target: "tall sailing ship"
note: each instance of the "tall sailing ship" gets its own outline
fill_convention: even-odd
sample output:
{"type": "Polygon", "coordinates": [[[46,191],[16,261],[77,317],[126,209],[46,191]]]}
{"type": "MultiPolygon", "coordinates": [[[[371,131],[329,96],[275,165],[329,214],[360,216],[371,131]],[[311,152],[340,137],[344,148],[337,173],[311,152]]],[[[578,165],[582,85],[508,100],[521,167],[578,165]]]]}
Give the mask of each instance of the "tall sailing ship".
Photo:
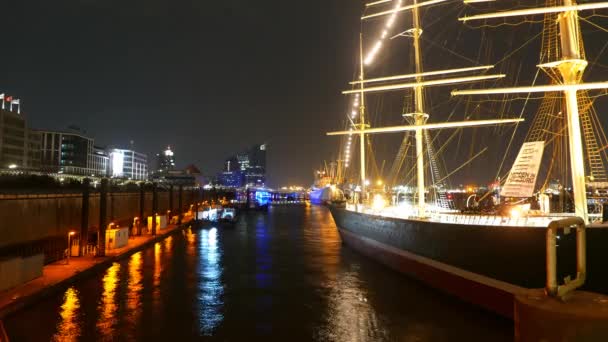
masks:
{"type": "MultiPolygon", "coordinates": [[[[456,295],[506,315],[510,309],[506,301],[498,308],[487,303],[482,297],[501,296],[500,292],[487,292],[474,281],[459,282],[463,279],[486,279],[484,283],[508,293],[512,287],[543,288],[545,283],[546,227],[553,221],[575,216],[582,218],[587,224],[587,289],[608,294],[608,279],[602,264],[608,256],[608,228],[601,225],[601,202],[599,188],[606,187],[606,140],[592,102],[606,92],[608,81],[586,82],[584,72],[588,65],[580,22],[603,9],[608,9],[608,2],[587,2],[578,5],[575,0],[517,1],[470,0],[379,0],[367,4],[362,19],[364,25],[373,20],[383,23],[378,39],[365,56],[362,36],[359,50],[358,77],[343,94],[351,96],[354,108],[350,115],[347,130],[327,133],[343,137],[344,146],[342,159],[348,169],[355,138],[359,140],[359,163],[358,178],[351,187],[356,191],[346,202],[336,201],[330,208],[344,243],[389,266],[456,295]],[[538,72],[529,86],[503,87],[501,82],[512,82],[506,73],[491,73],[496,65],[466,65],[444,70],[423,70],[424,53],[432,42],[433,29],[423,31],[423,18],[432,18],[436,29],[438,21],[452,21],[472,30],[490,27],[480,37],[490,41],[503,27],[517,24],[542,25],[542,31],[536,36],[542,40],[540,61],[520,60],[512,70],[525,70],[533,62],[538,72]],[[510,171],[496,177],[496,185],[470,207],[487,197],[494,197],[493,209],[456,211],[446,192],[445,179],[438,170],[439,154],[446,146],[435,149],[436,136],[442,132],[469,130],[486,126],[515,129],[503,142],[520,150],[510,171]],[[471,105],[479,96],[506,109],[512,101],[524,100],[519,114],[491,119],[437,122],[427,106],[429,88],[464,87],[492,84],[489,89],[471,88],[452,90],[450,94],[454,101],[471,105]],[[398,170],[411,161],[412,186],[405,196],[396,188],[387,192],[385,184],[380,191],[366,175],[372,135],[401,133],[403,137],[390,177],[400,174],[398,170]],[[393,36],[408,39],[414,72],[410,74],[366,78],[366,69],[394,33],[403,30],[394,28],[399,16],[406,16],[406,30],[393,36]],[[404,126],[371,127],[366,106],[367,95],[387,93],[405,92],[404,126]],[[523,145],[515,130],[525,119],[531,123],[523,145]],[[532,102],[539,102],[537,114],[530,119],[526,114],[532,102]],[[555,190],[560,207],[547,198],[555,190]],[[551,179],[559,178],[564,186],[551,187],[551,179]],[[548,76],[550,83],[542,86],[540,73],[548,76]],[[423,32],[432,39],[422,39],[423,32]],[[539,182],[541,173],[547,181],[539,182]],[[443,11],[434,16],[429,13],[443,11]]],[[[575,267],[573,258],[576,242],[573,234],[559,236],[558,257],[560,275],[572,274],[575,267]]],[[[530,43],[523,41],[516,51],[530,43]]],[[[509,52],[501,62],[515,55],[509,52]]]]}

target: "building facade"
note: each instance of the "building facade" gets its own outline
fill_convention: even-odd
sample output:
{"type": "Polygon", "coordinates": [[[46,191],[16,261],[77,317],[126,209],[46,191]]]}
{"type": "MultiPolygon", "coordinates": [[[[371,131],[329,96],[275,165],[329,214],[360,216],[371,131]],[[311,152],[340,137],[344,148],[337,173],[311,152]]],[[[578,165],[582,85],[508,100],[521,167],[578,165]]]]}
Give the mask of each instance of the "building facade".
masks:
{"type": "Polygon", "coordinates": [[[265,170],[266,172],[266,144],[259,144],[253,146],[245,151],[227,159],[225,163],[224,169],[218,176],[219,185],[227,187],[264,187],[266,183],[265,170]]]}
{"type": "Polygon", "coordinates": [[[21,114],[7,110],[0,109],[0,169],[38,169],[40,166],[40,134],[29,129],[26,121],[21,114]]]}
{"type": "Polygon", "coordinates": [[[110,150],[109,156],[110,158],[110,175],[114,178],[123,178],[133,180],[148,180],[148,166],[147,155],[142,153],[127,149],[121,149],[115,148],[110,150]]]}
{"type": "Polygon", "coordinates": [[[93,175],[100,177],[107,177],[109,173],[109,157],[107,151],[103,147],[93,146],[93,153],[90,160],[92,172],[93,175]]]}
{"type": "Polygon", "coordinates": [[[264,187],[266,183],[266,144],[252,146],[247,152],[249,161],[247,167],[244,171],[245,180],[245,187],[264,187]]]}
{"type": "Polygon", "coordinates": [[[166,150],[156,155],[157,160],[155,173],[159,175],[165,174],[171,171],[175,170],[175,158],[174,153],[169,146],[166,150]]]}
{"type": "Polygon", "coordinates": [[[71,131],[56,131],[40,130],[41,148],[41,170],[48,172],[53,172],[76,175],[104,177],[108,175],[108,162],[109,158],[103,149],[94,145],[94,139],[77,130],[71,131]]]}

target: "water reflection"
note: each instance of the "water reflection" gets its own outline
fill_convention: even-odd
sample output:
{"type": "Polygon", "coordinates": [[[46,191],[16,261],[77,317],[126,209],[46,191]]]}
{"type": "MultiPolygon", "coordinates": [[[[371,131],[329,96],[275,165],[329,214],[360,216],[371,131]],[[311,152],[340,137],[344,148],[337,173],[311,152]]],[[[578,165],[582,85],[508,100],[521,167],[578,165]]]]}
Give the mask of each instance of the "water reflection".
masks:
{"type": "Polygon", "coordinates": [[[222,251],[218,244],[218,231],[215,227],[208,230],[202,230],[199,235],[199,254],[197,272],[199,278],[197,300],[197,305],[199,330],[202,335],[210,336],[219,325],[224,318],[223,311],[223,298],[224,288],[221,280],[222,272],[221,261],[222,251]]]}
{"type": "Polygon", "coordinates": [[[61,318],[61,322],[57,327],[57,332],[53,337],[53,341],[75,341],[80,336],[81,332],[80,325],[81,323],[78,318],[80,304],[78,296],[79,294],[77,290],[71,287],[64,293],[64,301],[62,305],[60,314],[61,318]]]}
{"type": "Polygon", "coordinates": [[[106,339],[112,339],[114,335],[114,330],[117,320],[116,312],[117,310],[117,306],[115,300],[116,294],[116,290],[119,280],[118,275],[120,268],[120,264],[115,262],[111,267],[107,269],[102,281],[103,287],[103,292],[101,301],[98,306],[98,310],[100,314],[97,324],[97,328],[102,336],[106,339]]]}
{"type": "Polygon", "coordinates": [[[127,298],[127,307],[129,311],[128,319],[132,326],[136,324],[141,312],[141,291],[143,290],[142,277],[142,252],[139,252],[132,255],[130,258],[128,267],[129,271],[128,291],[127,298]]]}
{"type": "Polygon", "coordinates": [[[158,288],[160,284],[161,274],[162,270],[161,255],[161,244],[162,243],[158,242],[154,244],[154,272],[153,277],[154,293],[155,297],[159,296],[160,292],[158,288]]]}
{"type": "Polygon", "coordinates": [[[269,312],[272,312],[273,302],[273,297],[270,292],[273,287],[273,259],[271,254],[269,241],[270,239],[269,227],[271,224],[266,217],[259,215],[255,224],[255,282],[257,291],[255,296],[256,314],[259,319],[256,320],[256,328],[257,332],[265,334],[271,334],[273,330],[273,322],[265,318],[269,312]]]}
{"type": "Polygon", "coordinates": [[[512,341],[512,325],[473,310],[459,302],[430,290],[343,246],[327,208],[309,207],[272,208],[268,213],[244,213],[235,227],[230,229],[186,230],[120,262],[92,277],[78,281],[73,288],[60,295],[45,300],[4,320],[11,341],[86,340],[194,341],[199,340],[238,341],[264,340],[365,341],[448,341],[469,340],[512,341]]]}
{"type": "Polygon", "coordinates": [[[367,294],[361,286],[357,271],[349,271],[338,274],[336,286],[331,287],[329,295],[329,302],[327,308],[326,326],[320,332],[320,339],[331,341],[379,341],[388,339],[387,333],[379,322],[375,309],[368,300],[367,294]]]}
{"type": "Polygon", "coordinates": [[[272,284],[272,257],[269,250],[269,236],[268,229],[264,220],[263,217],[259,217],[256,223],[256,231],[255,235],[256,249],[256,271],[255,276],[257,288],[269,288],[272,284]]]}

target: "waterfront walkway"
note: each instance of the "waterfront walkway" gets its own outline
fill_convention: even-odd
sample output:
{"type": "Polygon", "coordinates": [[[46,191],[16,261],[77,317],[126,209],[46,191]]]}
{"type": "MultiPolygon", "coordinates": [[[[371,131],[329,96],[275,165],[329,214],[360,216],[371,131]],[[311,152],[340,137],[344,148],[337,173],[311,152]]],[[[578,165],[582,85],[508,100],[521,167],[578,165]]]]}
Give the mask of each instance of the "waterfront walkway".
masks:
{"type": "Polygon", "coordinates": [[[130,237],[127,246],[106,251],[106,257],[87,256],[83,257],[71,257],[67,265],[65,259],[44,266],[42,276],[13,288],[0,293],[0,320],[12,313],[34,303],[44,297],[61,290],[75,281],[88,276],[108,266],[112,263],[138,251],[160,240],[187,226],[193,220],[191,216],[185,215],[183,219],[186,223],[181,226],[175,225],[169,225],[164,229],[158,231],[157,235],[147,235],[130,237]]]}

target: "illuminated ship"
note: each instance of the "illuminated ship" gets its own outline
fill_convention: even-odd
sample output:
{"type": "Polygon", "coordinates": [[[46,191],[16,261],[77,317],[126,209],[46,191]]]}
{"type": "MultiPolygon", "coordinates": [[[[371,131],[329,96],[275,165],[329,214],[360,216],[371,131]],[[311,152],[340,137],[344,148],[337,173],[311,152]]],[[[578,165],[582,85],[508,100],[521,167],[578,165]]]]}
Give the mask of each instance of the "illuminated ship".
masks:
{"type": "Polygon", "coordinates": [[[314,175],[315,179],[313,184],[309,190],[308,194],[310,202],[314,204],[325,205],[329,203],[336,194],[336,185],[341,183],[341,179],[338,177],[338,173],[336,167],[339,164],[332,162],[328,167],[326,164],[324,168],[315,171],[314,175]]]}
{"type": "MultiPolygon", "coordinates": [[[[606,140],[593,107],[596,95],[608,88],[607,81],[583,82],[583,74],[587,65],[579,14],[591,13],[608,8],[608,2],[577,4],[575,0],[548,0],[524,6],[517,1],[464,0],[379,0],[367,4],[361,21],[383,24],[377,39],[365,56],[363,31],[360,39],[358,80],[350,82],[352,89],[343,92],[351,97],[353,107],[346,130],[327,134],[342,136],[344,148],[343,158],[348,169],[353,138],[359,140],[359,171],[353,185],[354,195],[345,201],[335,201],[330,209],[344,243],[374,259],[440,289],[504,315],[512,315],[512,298],[519,288],[542,288],[545,284],[546,227],[552,222],[575,216],[582,218],[587,225],[587,289],[608,294],[608,278],[602,264],[608,256],[608,229],[597,222],[601,217],[597,188],[606,187],[606,140]],[[443,152],[454,146],[453,139],[459,132],[469,132],[483,126],[488,126],[501,137],[492,137],[520,150],[511,170],[500,170],[509,152],[495,153],[504,159],[492,169],[498,169],[495,192],[488,191],[473,204],[493,196],[497,202],[483,210],[473,208],[457,211],[447,202],[445,181],[462,166],[443,176],[440,165],[443,152]],[[370,141],[382,133],[403,133],[397,156],[383,187],[371,188],[366,166],[374,163],[370,141]],[[387,121],[379,118],[370,121],[366,95],[389,92],[404,95],[403,125],[371,128],[371,123],[387,121]],[[435,31],[450,31],[455,23],[461,28],[478,23],[472,30],[474,44],[494,45],[495,49],[513,50],[499,59],[482,48],[469,51],[473,55],[497,58],[497,63],[489,66],[446,47],[447,41],[458,45],[465,35],[433,40],[435,31]],[[395,48],[403,61],[412,61],[412,74],[366,78],[376,59],[392,38],[404,38],[412,44],[406,52],[402,47],[395,48]],[[503,41],[506,36],[518,40],[517,26],[540,27],[544,28],[533,38],[541,41],[540,64],[525,58],[507,63],[529,44],[530,40],[514,44],[503,41]],[[444,48],[452,58],[430,56],[439,67],[458,63],[455,68],[429,71],[423,69],[423,52],[432,47],[444,48]],[[533,103],[539,104],[523,143],[515,132],[533,103]],[[445,122],[438,122],[430,112],[445,101],[452,101],[451,113],[445,122]],[[459,89],[441,96],[442,87],[455,84],[490,84],[489,89],[459,89]],[[395,181],[403,174],[411,177],[403,182],[414,184],[400,194],[395,181]],[[536,68],[538,72],[533,79],[520,75],[520,71],[536,68]],[[560,192],[560,207],[546,198],[556,191],[560,192]],[[454,112],[462,108],[466,113],[463,121],[452,120],[454,112]],[[530,86],[508,88],[521,79],[532,81],[530,86]],[[487,107],[502,113],[497,119],[488,119],[487,107]],[[557,190],[548,185],[556,177],[565,185],[557,190]],[[422,38],[422,18],[432,23],[424,32],[428,39],[422,38]],[[502,115],[509,108],[517,108],[518,115],[502,115]],[[549,85],[540,85],[543,74],[549,77],[549,85]],[[443,132],[446,143],[435,149],[443,132]],[[398,22],[408,27],[405,31],[395,29],[398,22]],[[501,26],[508,26],[512,32],[502,33],[501,26]],[[458,18],[458,12],[475,14],[458,18]],[[484,115],[482,120],[470,119],[479,114],[484,115]],[[399,170],[411,164],[410,172],[399,170]],[[541,173],[548,181],[539,182],[541,173]],[[496,68],[506,73],[491,73],[496,68]],[[567,212],[568,202],[574,210],[567,212]],[[517,75],[508,78],[510,70],[517,75]],[[413,139],[416,148],[409,148],[413,139]]],[[[559,275],[571,274],[574,267],[573,258],[576,242],[574,234],[558,236],[559,275]]],[[[471,143],[471,157],[463,165],[470,163],[486,150],[475,154],[471,143]]]]}

